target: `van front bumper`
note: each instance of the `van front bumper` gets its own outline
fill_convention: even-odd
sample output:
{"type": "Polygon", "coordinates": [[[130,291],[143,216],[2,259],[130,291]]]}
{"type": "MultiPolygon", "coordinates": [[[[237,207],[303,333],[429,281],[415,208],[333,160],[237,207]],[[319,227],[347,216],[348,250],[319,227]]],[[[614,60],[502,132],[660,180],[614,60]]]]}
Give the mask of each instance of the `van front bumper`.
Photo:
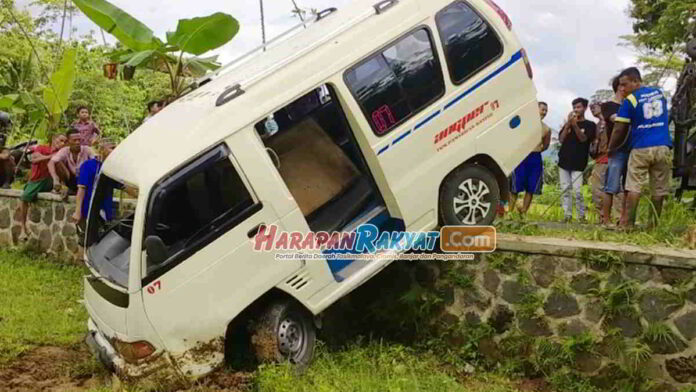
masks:
{"type": "Polygon", "coordinates": [[[88,332],[85,338],[85,341],[91,351],[107,369],[121,378],[134,379],[145,377],[160,372],[176,374],[175,368],[163,353],[155,353],[151,358],[147,358],[136,363],[129,363],[118,353],[110,342],[98,329],[90,317],[88,321],[88,332]]]}

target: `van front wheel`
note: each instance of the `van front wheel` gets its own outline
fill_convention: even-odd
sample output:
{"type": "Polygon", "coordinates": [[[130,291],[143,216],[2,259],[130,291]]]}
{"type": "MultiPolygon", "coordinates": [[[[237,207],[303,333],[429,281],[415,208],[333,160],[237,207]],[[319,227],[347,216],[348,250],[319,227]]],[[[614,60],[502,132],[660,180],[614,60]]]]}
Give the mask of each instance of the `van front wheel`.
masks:
{"type": "Polygon", "coordinates": [[[499,187],[494,175],[481,166],[471,166],[460,167],[446,177],[441,189],[439,203],[440,215],[443,225],[462,225],[471,226],[492,224],[496,216],[500,195],[499,187]]]}
{"type": "Polygon", "coordinates": [[[308,366],[313,356],[316,338],[316,333],[311,314],[299,305],[289,300],[285,300],[273,303],[264,310],[255,324],[251,341],[254,352],[258,360],[262,362],[276,362],[289,361],[301,370],[308,366]]]}

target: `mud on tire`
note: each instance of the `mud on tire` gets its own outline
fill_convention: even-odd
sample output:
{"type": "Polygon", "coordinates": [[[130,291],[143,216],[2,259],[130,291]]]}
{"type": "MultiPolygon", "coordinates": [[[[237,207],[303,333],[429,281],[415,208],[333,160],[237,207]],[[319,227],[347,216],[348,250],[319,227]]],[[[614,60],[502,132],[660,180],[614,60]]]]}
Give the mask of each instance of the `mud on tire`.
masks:
{"type": "Polygon", "coordinates": [[[300,370],[304,370],[310,363],[313,356],[316,338],[316,333],[312,315],[305,309],[291,300],[283,300],[272,303],[263,310],[253,324],[252,329],[251,344],[252,350],[259,362],[278,362],[289,361],[300,370]]]}

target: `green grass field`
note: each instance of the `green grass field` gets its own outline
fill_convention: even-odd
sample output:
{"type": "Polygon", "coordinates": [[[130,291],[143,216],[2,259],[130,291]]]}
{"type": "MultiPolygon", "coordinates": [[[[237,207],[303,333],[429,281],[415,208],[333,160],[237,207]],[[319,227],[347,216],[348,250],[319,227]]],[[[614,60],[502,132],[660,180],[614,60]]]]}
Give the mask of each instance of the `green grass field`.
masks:
{"type": "Polygon", "coordinates": [[[87,315],[83,305],[77,302],[81,299],[82,289],[82,277],[85,271],[82,267],[57,264],[39,257],[21,254],[16,252],[0,251],[0,367],[14,359],[23,352],[42,345],[57,345],[62,346],[75,344],[83,338],[86,326],[87,315]]]}

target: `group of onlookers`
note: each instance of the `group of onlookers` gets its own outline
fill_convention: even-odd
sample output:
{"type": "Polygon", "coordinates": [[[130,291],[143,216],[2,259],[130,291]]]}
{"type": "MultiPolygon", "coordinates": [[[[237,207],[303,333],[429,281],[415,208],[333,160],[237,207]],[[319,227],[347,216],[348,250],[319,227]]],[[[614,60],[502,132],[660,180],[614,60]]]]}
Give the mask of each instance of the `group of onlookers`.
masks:
{"type": "MultiPolygon", "coordinates": [[[[573,110],[568,116],[558,135],[560,146],[558,161],[562,203],[565,222],[571,222],[573,215],[573,198],[578,220],[585,223],[586,212],[582,188],[590,156],[595,162],[590,181],[594,203],[602,223],[609,226],[612,222],[612,208],[620,213],[619,226],[630,227],[635,224],[636,213],[641,194],[648,185],[652,188],[652,208],[653,214],[650,225],[655,226],[661,213],[664,197],[669,194],[671,173],[671,154],[672,142],[668,127],[669,121],[667,101],[662,91],[658,88],[643,86],[640,72],[635,68],[628,68],[612,80],[614,96],[607,102],[596,102],[590,105],[588,99],[578,98],[572,102],[573,110]],[[588,106],[599,121],[596,123],[585,118],[588,106]]],[[[517,209],[516,199],[519,193],[525,192],[525,201],[518,211],[523,215],[529,210],[534,195],[541,195],[543,179],[543,161],[540,154],[549,147],[550,129],[543,121],[548,111],[548,104],[540,101],[539,108],[542,121],[543,133],[540,145],[516,169],[511,177],[511,210],[517,209]]]]}

